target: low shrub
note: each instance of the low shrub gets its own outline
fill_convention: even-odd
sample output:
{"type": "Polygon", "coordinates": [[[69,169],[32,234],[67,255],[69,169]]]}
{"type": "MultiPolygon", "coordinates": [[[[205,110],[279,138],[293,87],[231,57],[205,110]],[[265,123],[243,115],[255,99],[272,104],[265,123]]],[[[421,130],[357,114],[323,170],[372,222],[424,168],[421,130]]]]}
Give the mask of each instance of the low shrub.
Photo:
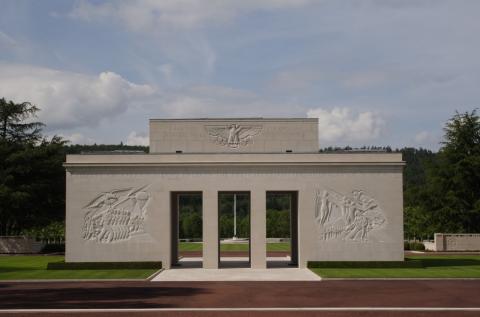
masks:
{"type": "Polygon", "coordinates": [[[420,251],[424,251],[425,249],[425,247],[423,243],[419,242],[411,242],[410,244],[410,248],[411,250],[420,251]]]}
{"type": "Polygon", "coordinates": [[[65,244],[61,244],[60,243],[56,244],[47,244],[42,248],[41,253],[64,253],[65,251],[65,244]]]}
{"type": "Polygon", "coordinates": [[[422,242],[414,241],[405,241],[404,244],[404,250],[425,251],[425,247],[423,243],[422,242]]]}
{"type": "Polygon", "coordinates": [[[151,261],[141,262],[66,262],[62,261],[60,262],[50,262],[47,266],[47,270],[70,270],[85,269],[89,270],[104,269],[162,269],[162,262],[151,261]]]}
{"type": "Polygon", "coordinates": [[[308,262],[307,265],[308,268],[418,268],[423,267],[422,261],[415,259],[405,259],[405,261],[322,261],[308,262]]]}

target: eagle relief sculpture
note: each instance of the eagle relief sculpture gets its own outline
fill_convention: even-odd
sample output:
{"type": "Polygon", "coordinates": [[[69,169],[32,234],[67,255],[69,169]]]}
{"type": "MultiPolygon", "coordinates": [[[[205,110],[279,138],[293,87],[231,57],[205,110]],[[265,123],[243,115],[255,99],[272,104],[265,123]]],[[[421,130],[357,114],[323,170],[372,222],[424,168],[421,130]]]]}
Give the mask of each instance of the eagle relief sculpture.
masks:
{"type": "Polygon", "coordinates": [[[83,236],[84,240],[91,240],[102,243],[108,243],[126,240],[130,239],[132,236],[145,233],[145,223],[148,203],[150,199],[149,193],[145,190],[147,186],[137,188],[128,188],[108,191],[100,194],[83,208],[87,210],[84,217],[83,236]]]}
{"type": "Polygon", "coordinates": [[[328,240],[337,239],[359,241],[367,241],[369,233],[373,230],[380,228],[386,224],[386,219],[382,210],[374,199],[368,196],[362,190],[354,190],[350,197],[338,193],[332,190],[325,190],[322,192],[317,191],[315,199],[315,217],[316,223],[319,229],[319,240],[328,240]]]}
{"type": "Polygon", "coordinates": [[[253,143],[253,137],[261,132],[262,128],[261,126],[244,126],[236,124],[232,124],[230,125],[210,125],[205,127],[206,130],[212,141],[218,144],[229,147],[234,149],[253,143]]]}

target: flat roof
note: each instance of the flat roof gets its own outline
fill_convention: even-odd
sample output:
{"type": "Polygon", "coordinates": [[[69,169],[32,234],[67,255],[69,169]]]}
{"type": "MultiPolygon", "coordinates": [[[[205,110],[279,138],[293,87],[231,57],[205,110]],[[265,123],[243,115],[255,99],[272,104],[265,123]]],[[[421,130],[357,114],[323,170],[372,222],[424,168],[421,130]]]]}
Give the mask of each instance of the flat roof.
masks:
{"type": "Polygon", "coordinates": [[[106,155],[102,154],[92,155],[67,155],[65,167],[86,166],[213,166],[237,166],[235,165],[254,166],[262,165],[264,166],[287,165],[291,166],[334,165],[365,165],[382,166],[386,165],[401,166],[405,165],[401,153],[344,153],[340,154],[310,153],[281,153],[271,154],[267,153],[243,154],[236,153],[194,154],[151,154],[139,155],[135,154],[123,155],[106,155]]]}
{"type": "Polygon", "coordinates": [[[228,118],[167,118],[169,119],[164,118],[160,119],[154,118],[149,119],[149,121],[188,121],[186,122],[195,121],[276,121],[274,122],[285,121],[302,122],[306,121],[317,122],[319,118],[290,118],[284,117],[286,118],[276,117],[269,118],[259,117],[232,117],[228,118]]]}

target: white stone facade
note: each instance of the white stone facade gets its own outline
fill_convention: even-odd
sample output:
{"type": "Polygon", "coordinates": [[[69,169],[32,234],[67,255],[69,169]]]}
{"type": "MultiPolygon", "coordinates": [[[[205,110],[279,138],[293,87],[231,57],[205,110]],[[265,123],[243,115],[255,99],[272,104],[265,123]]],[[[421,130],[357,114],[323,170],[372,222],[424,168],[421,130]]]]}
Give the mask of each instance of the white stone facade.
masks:
{"type": "Polygon", "coordinates": [[[222,191],[250,192],[251,212],[251,268],[262,268],[266,267],[266,196],[268,191],[283,191],[296,192],[298,199],[298,265],[305,268],[307,261],[372,260],[403,261],[403,212],[402,173],[404,163],[399,153],[358,153],[326,154],[318,153],[317,121],[310,119],[201,119],[197,120],[150,120],[151,155],[68,155],[65,165],[67,170],[66,262],[108,261],[162,261],[166,268],[170,267],[172,242],[171,233],[171,192],[201,192],[203,205],[203,267],[218,268],[218,193],[222,191]]]}

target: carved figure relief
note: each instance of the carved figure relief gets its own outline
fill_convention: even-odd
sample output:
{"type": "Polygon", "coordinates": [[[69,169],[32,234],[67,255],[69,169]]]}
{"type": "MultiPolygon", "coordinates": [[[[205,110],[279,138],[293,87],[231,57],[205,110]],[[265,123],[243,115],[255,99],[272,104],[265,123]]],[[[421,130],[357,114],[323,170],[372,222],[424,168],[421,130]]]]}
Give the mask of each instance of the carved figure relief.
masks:
{"type": "Polygon", "coordinates": [[[315,199],[315,220],[319,230],[319,240],[331,240],[336,239],[360,241],[367,241],[369,233],[373,230],[380,228],[386,224],[386,219],[383,210],[379,207],[377,202],[360,190],[354,190],[350,197],[338,193],[332,190],[325,190],[322,192],[317,191],[315,199]]]}
{"type": "Polygon", "coordinates": [[[236,124],[229,125],[210,125],[205,127],[208,134],[213,142],[220,145],[225,146],[232,148],[238,148],[253,143],[253,137],[261,132],[262,128],[261,126],[243,126],[236,124]]]}
{"type": "Polygon", "coordinates": [[[145,233],[145,222],[147,215],[147,209],[150,198],[150,194],[145,190],[147,186],[137,188],[130,188],[114,190],[100,194],[83,208],[87,210],[84,217],[83,236],[84,240],[93,240],[102,243],[108,243],[126,240],[130,239],[132,236],[145,233]]]}

